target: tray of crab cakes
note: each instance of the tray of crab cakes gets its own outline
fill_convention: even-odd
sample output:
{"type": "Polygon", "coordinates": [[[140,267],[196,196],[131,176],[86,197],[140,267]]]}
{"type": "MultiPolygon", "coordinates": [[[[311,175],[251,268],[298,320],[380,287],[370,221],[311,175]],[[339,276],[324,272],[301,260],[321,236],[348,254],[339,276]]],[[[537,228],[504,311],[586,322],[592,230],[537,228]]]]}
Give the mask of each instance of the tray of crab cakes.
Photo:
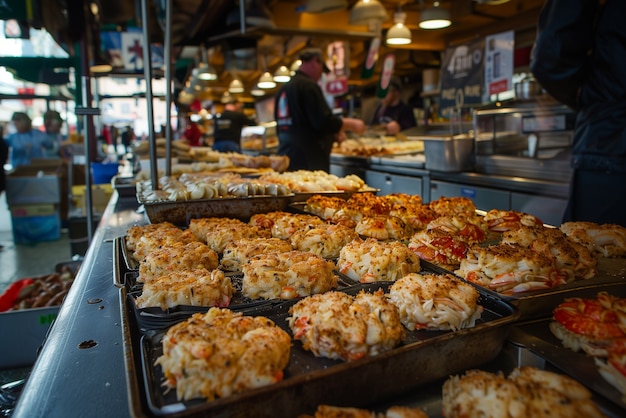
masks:
{"type": "Polygon", "coordinates": [[[137,326],[133,315],[128,315],[134,354],[129,365],[129,380],[137,390],[134,405],[145,405],[149,414],[157,416],[296,416],[311,410],[321,403],[342,404],[358,406],[386,401],[453,374],[489,361],[496,357],[501,349],[511,324],[518,319],[519,313],[512,305],[452,276],[422,272],[408,274],[392,282],[359,283],[345,288],[271,304],[252,306],[238,311],[214,307],[203,313],[197,313],[168,327],[141,333],[131,332],[137,326]]]}

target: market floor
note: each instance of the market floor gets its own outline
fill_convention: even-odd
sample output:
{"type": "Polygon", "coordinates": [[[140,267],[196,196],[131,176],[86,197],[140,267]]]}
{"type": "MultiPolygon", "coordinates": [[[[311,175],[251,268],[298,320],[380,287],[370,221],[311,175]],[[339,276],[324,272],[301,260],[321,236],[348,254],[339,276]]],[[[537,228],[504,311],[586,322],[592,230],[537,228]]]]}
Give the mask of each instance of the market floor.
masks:
{"type": "MultiPolygon", "coordinates": [[[[42,242],[30,245],[14,244],[10,213],[6,201],[4,192],[0,196],[0,244],[2,248],[0,252],[0,294],[12,283],[22,278],[38,276],[53,273],[57,264],[72,260],[70,241],[67,230],[62,230],[60,240],[42,242]]],[[[20,368],[0,370],[0,385],[27,377],[31,367],[20,367],[20,368]]],[[[2,336],[6,338],[10,336],[2,336]]]]}

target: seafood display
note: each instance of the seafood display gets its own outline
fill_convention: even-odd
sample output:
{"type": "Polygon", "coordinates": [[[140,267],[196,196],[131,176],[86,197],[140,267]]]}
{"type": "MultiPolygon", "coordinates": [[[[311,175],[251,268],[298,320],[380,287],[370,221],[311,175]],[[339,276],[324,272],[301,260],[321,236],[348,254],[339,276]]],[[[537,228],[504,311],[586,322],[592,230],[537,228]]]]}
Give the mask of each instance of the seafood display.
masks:
{"type": "Polygon", "coordinates": [[[300,418],[428,418],[428,416],[421,408],[413,408],[401,406],[393,406],[387,409],[385,413],[376,413],[367,409],[348,407],[343,407],[327,405],[319,405],[313,416],[308,415],[304,415],[300,418]]]}
{"type": "Polygon", "coordinates": [[[543,222],[535,216],[527,213],[517,211],[492,209],[487,212],[484,217],[490,231],[498,232],[502,233],[507,231],[516,230],[523,226],[533,227],[534,226],[543,226],[543,222]]]}
{"type": "Polygon", "coordinates": [[[462,260],[466,258],[470,246],[465,241],[454,235],[435,229],[427,230],[425,229],[414,234],[410,239],[408,244],[408,248],[417,254],[420,258],[450,271],[453,271],[458,269],[462,260]]]}
{"type": "Polygon", "coordinates": [[[281,211],[276,211],[267,213],[252,215],[249,221],[250,225],[261,228],[268,231],[273,238],[288,239],[296,232],[301,230],[305,230],[311,227],[321,226],[325,224],[323,220],[316,216],[304,214],[297,214],[281,211]]]}
{"type": "Polygon", "coordinates": [[[324,258],[333,259],[338,257],[342,248],[360,236],[357,231],[341,224],[325,224],[318,226],[313,226],[309,228],[303,228],[293,233],[290,238],[290,242],[294,249],[301,251],[306,251],[311,252],[324,258]]]}
{"type": "Polygon", "coordinates": [[[276,252],[281,253],[292,251],[294,247],[288,242],[278,238],[260,238],[244,238],[231,241],[225,246],[220,263],[220,267],[227,271],[241,271],[242,266],[246,264],[250,258],[256,255],[276,252]]]}
{"type": "Polygon", "coordinates": [[[140,261],[138,281],[143,282],[147,282],[157,277],[165,275],[173,271],[192,270],[203,268],[210,271],[218,268],[218,254],[205,244],[199,241],[194,241],[187,243],[175,243],[161,247],[150,252],[140,261]]]}
{"type": "Polygon", "coordinates": [[[605,257],[622,257],[626,256],[626,228],[622,226],[613,224],[599,224],[591,222],[566,222],[559,227],[567,235],[574,240],[586,246],[591,250],[605,257]]]}

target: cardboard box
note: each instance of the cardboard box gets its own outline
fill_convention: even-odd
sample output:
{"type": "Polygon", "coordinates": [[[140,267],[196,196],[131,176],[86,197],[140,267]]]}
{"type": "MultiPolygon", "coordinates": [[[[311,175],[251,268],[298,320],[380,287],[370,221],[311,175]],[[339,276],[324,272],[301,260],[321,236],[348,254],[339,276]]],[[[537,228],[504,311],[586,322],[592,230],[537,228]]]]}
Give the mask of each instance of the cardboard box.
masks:
{"type": "Polygon", "coordinates": [[[59,306],[55,307],[37,308],[32,309],[4,312],[0,313],[0,327],[4,336],[0,340],[0,369],[23,367],[32,365],[36,360],[39,348],[45,340],[46,335],[59,310],[59,306]]]}
{"type": "Polygon", "coordinates": [[[15,244],[33,244],[38,242],[59,240],[61,231],[61,222],[59,213],[58,204],[31,204],[29,205],[19,205],[9,206],[11,212],[13,236],[15,244]]]}
{"type": "MultiPolygon", "coordinates": [[[[111,184],[104,184],[92,185],[92,195],[91,193],[92,201],[93,213],[99,214],[103,213],[113,193],[113,188],[111,184]]],[[[76,185],[72,187],[72,204],[75,209],[80,209],[80,214],[85,217],[87,212],[85,191],[86,187],[85,185],[76,185]]]]}

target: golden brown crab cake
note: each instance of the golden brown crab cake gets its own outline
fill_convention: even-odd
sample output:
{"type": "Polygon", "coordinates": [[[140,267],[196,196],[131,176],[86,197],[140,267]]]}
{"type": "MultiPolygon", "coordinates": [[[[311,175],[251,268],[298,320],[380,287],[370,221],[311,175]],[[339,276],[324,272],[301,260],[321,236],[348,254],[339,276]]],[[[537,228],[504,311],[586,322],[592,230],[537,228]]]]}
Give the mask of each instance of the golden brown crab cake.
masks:
{"type": "Polygon", "coordinates": [[[381,288],[374,293],[361,292],[355,297],[342,292],[332,291],[304,298],[290,308],[288,322],[293,334],[294,338],[301,341],[305,350],[310,351],[317,356],[348,361],[356,360],[368,356],[373,356],[392,349],[400,344],[405,339],[405,330],[400,321],[398,310],[385,296],[381,288]]]}
{"type": "Polygon", "coordinates": [[[295,250],[311,252],[324,258],[337,258],[342,247],[348,243],[359,237],[359,234],[353,229],[341,224],[326,224],[319,226],[296,231],[290,239],[291,244],[295,250]]]}
{"type": "Polygon", "coordinates": [[[140,262],[138,281],[143,282],[147,282],[153,278],[167,274],[174,271],[193,270],[200,268],[204,268],[210,271],[218,268],[218,254],[203,243],[199,241],[183,244],[177,244],[157,249],[147,254],[145,258],[140,262]]]}
{"type": "Polygon", "coordinates": [[[422,230],[412,235],[408,244],[408,248],[417,254],[421,259],[432,263],[450,271],[453,271],[459,268],[461,262],[466,256],[470,246],[464,241],[460,239],[456,236],[439,230],[422,230]]]}
{"type": "Polygon", "coordinates": [[[305,211],[326,220],[331,219],[334,217],[335,212],[344,207],[347,202],[345,199],[335,196],[329,196],[320,194],[316,194],[306,199],[305,211]]]}
{"type": "MultiPolygon", "coordinates": [[[[377,413],[366,409],[350,407],[343,407],[327,405],[319,405],[312,418],[428,418],[428,415],[420,408],[401,406],[390,406],[385,413],[377,413]]],[[[299,418],[307,418],[307,416],[302,416],[299,418]]]]}
{"type": "Polygon", "coordinates": [[[251,216],[250,225],[258,226],[268,230],[272,237],[287,240],[297,231],[326,224],[324,220],[317,216],[305,214],[297,214],[286,212],[278,211],[265,214],[258,214],[251,216]]]}
{"type": "Polygon", "coordinates": [[[423,202],[421,196],[417,195],[411,195],[404,193],[390,193],[392,194],[385,195],[381,197],[387,200],[393,207],[398,206],[407,206],[422,205],[423,202]]]}
{"type": "Polygon", "coordinates": [[[397,205],[392,207],[390,214],[391,216],[395,216],[403,220],[404,222],[412,227],[415,232],[426,228],[429,223],[437,218],[438,216],[430,207],[429,205],[423,204],[413,205],[401,206],[397,205]]]}
{"type": "Polygon", "coordinates": [[[626,257],[626,227],[614,224],[600,224],[592,222],[565,222],[559,228],[569,237],[585,246],[591,250],[605,257],[626,257]]]}
{"type": "Polygon", "coordinates": [[[476,213],[476,207],[473,201],[467,197],[447,197],[443,196],[430,202],[429,205],[439,216],[472,215],[476,213]]]}
{"type": "Polygon", "coordinates": [[[219,217],[209,217],[207,218],[201,218],[191,219],[189,223],[188,230],[192,232],[200,241],[207,243],[207,235],[215,230],[216,227],[222,227],[226,225],[239,226],[245,223],[239,219],[219,217]]]}
{"type": "Polygon", "coordinates": [[[206,242],[208,246],[221,256],[225,248],[230,242],[245,238],[270,238],[271,235],[269,230],[248,224],[244,222],[236,223],[228,223],[217,225],[207,234],[206,242]]]}
{"type": "Polygon", "coordinates": [[[142,236],[150,234],[159,231],[159,233],[170,231],[180,230],[181,229],[169,222],[158,223],[145,225],[136,225],[129,228],[126,235],[125,242],[126,248],[132,252],[136,249],[137,242],[141,239],[142,236]]]}
{"type": "Polygon", "coordinates": [[[278,238],[245,238],[232,241],[225,246],[220,264],[224,270],[231,271],[240,271],[243,265],[247,263],[250,258],[256,255],[273,252],[282,253],[294,250],[289,242],[278,238]]]}
{"type": "Polygon", "coordinates": [[[225,307],[229,305],[234,291],[230,279],[226,277],[222,271],[217,269],[211,271],[201,268],[201,269],[177,271],[153,278],[144,284],[141,295],[136,300],[137,308],[158,307],[164,310],[178,306],[211,306],[225,307]]]}
{"type": "Polygon", "coordinates": [[[209,400],[221,398],[278,382],[283,379],[283,372],[289,361],[291,346],[291,338],[289,334],[277,326],[270,319],[261,316],[251,317],[228,309],[212,308],[205,314],[196,313],[192,317],[169,328],[162,342],[164,354],[157,359],[156,364],[162,368],[165,378],[165,386],[176,390],[178,400],[188,400],[196,398],[205,398],[209,400]]]}
{"type": "Polygon", "coordinates": [[[334,263],[312,253],[293,250],[285,253],[271,253],[261,254],[251,257],[246,264],[242,266],[243,277],[242,286],[243,295],[252,299],[291,299],[325,292],[337,288],[338,278],[334,272],[334,263]]]}
{"type": "Polygon", "coordinates": [[[179,228],[174,228],[172,229],[166,229],[156,230],[143,235],[135,244],[135,249],[132,256],[135,260],[140,261],[144,259],[150,253],[159,249],[182,244],[186,244],[199,241],[194,234],[187,230],[182,230],[179,228]]]}
{"type": "Polygon", "coordinates": [[[460,268],[454,272],[467,280],[503,294],[508,295],[536,290],[548,289],[566,282],[558,275],[552,259],[517,244],[498,244],[484,247],[475,245],[470,248],[465,259],[461,261],[460,268]]]}
{"type": "Polygon", "coordinates": [[[428,330],[456,330],[473,327],[482,314],[483,307],[478,304],[479,293],[475,287],[456,278],[451,274],[440,275],[411,273],[399,279],[390,287],[388,299],[399,308],[401,321],[410,331],[423,329],[428,330]]]}
{"type": "Polygon", "coordinates": [[[519,229],[522,226],[527,226],[531,227],[535,226],[539,227],[543,226],[543,222],[535,216],[527,213],[517,211],[492,209],[485,214],[484,219],[487,223],[488,229],[494,232],[502,232],[519,229]]]}
{"type": "Polygon", "coordinates": [[[481,217],[471,214],[473,215],[439,216],[428,224],[426,229],[431,230],[440,230],[446,233],[456,236],[469,244],[475,244],[483,242],[488,238],[488,229],[486,224],[481,217]]]}
{"type": "Polygon", "coordinates": [[[355,231],[361,236],[373,238],[384,241],[389,240],[400,240],[407,239],[411,236],[413,231],[411,227],[398,217],[386,215],[381,215],[377,216],[370,216],[364,217],[355,225],[355,231]]]}
{"type": "Polygon", "coordinates": [[[559,229],[540,226],[527,226],[523,225],[515,229],[504,232],[502,238],[502,243],[515,243],[540,253],[549,257],[554,257],[556,267],[567,282],[573,281],[577,277],[585,279],[589,279],[593,277],[597,274],[597,260],[593,253],[586,247],[578,243],[571,239],[559,229]]]}
{"type": "Polygon", "coordinates": [[[405,245],[398,241],[383,242],[373,238],[357,239],[347,244],[341,249],[337,264],[339,271],[353,280],[364,283],[379,281],[394,281],[407,274],[420,271],[420,261],[418,256],[405,245]]]}

